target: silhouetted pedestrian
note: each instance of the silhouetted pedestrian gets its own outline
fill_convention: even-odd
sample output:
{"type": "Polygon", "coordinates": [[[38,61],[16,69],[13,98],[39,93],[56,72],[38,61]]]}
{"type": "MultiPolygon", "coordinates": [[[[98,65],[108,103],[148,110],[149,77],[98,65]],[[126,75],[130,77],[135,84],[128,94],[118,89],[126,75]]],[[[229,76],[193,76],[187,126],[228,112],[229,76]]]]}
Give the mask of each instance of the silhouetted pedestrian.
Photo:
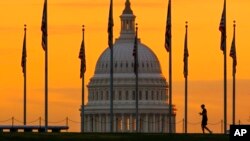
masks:
{"type": "Polygon", "coordinates": [[[203,103],[201,106],[202,110],[203,111],[199,113],[202,117],[201,127],[202,129],[203,135],[205,133],[204,129],[206,129],[209,133],[213,133],[212,132],[207,126],[208,117],[207,116],[207,109],[206,111],[205,106],[203,103]]]}

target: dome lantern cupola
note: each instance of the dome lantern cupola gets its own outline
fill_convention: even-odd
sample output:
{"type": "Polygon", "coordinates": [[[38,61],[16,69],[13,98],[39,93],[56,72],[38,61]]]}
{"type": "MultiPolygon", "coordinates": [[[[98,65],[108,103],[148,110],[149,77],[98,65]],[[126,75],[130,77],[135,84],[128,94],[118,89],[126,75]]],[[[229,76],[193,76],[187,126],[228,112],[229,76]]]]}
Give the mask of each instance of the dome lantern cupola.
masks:
{"type": "Polygon", "coordinates": [[[129,0],[126,0],[125,7],[124,11],[123,9],[123,14],[133,14],[133,12],[130,6],[131,5],[129,0]]]}
{"type": "Polygon", "coordinates": [[[121,20],[121,27],[120,38],[122,39],[126,38],[124,39],[129,39],[134,38],[135,34],[135,18],[136,16],[134,15],[130,5],[131,5],[129,0],[126,0],[125,6],[125,10],[124,8],[122,15],[120,16],[121,20]]]}

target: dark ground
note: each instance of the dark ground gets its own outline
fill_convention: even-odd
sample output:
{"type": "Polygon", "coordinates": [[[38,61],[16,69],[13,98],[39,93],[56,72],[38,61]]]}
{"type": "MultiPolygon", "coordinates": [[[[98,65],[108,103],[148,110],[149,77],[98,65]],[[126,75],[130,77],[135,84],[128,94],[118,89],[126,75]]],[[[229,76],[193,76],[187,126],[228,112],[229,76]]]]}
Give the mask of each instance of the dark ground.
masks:
{"type": "Polygon", "coordinates": [[[0,141],[99,141],[97,140],[106,141],[229,141],[229,135],[219,134],[204,134],[206,135],[200,134],[151,134],[153,133],[146,134],[138,133],[140,134],[130,133],[118,133],[114,134],[106,133],[83,133],[85,134],[77,133],[0,133],[0,141]]]}

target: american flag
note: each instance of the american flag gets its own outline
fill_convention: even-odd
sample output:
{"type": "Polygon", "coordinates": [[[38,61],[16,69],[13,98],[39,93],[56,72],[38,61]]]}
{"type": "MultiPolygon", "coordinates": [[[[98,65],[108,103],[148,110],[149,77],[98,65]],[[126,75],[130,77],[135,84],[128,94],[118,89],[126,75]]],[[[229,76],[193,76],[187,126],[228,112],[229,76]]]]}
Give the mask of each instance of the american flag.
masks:
{"type": "Polygon", "coordinates": [[[231,47],[230,53],[230,57],[232,57],[233,61],[233,74],[237,73],[236,72],[237,60],[236,52],[235,37],[235,30],[234,28],[234,33],[232,42],[231,47]]]}
{"type": "Polygon", "coordinates": [[[110,3],[109,15],[108,24],[108,43],[110,49],[113,45],[113,28],[114,24],[113,17],[113,1],[111,0],[110,3]]]}
{"type": "Polygon", "coordinates": [[[43,11],[42,22],[41,28],[42,34],[42,46],[45,51],[46,51],[47,47],[47,0],[45,0],[44,3],[43,11]]]}
{"type": "Polygon", "coordinates": [[[165,38],[165,47],[168,52],[169,52],[171,48],[170,49],[171,34],[171,0],[169,0],[168,6],[167,21],[166,25],[165,38]]]}
{"type": "Polygon", "coordinates": [[[27,56],[26,47],[26,28],[25,26],[25,30],[23,42],[22,58],[21,62],[22,70],[25,76],[26,70],[26,60],[27,56]]]}
{"type": "Polygon", "coordinates": [[[224,6],[221,18],[219,29],[221,33],[221,44],[220,48],[223,52],[225,49],[225,39],[226,41],[225,36],[226,28],[225,23],[226,25],[225,17],[226,19],[225,14],[225,3],[224,1],[224,6]]]}
{"type": "Polygon", "coordinates": [[[79,58],[81,61],[80,73],[80,77],[81,79],[83,75],[86,71],[86,65],[85,54],[85,50],[84,35],[84,28],[83,30],[83,37],[80,49],[79,54],[79,58]]]}
{"type": "Polygon", "coordinates": [[[187,41],[187,25],[186,27],[186,31],[184,45],[184,60],[183,58],[184,63],[184,67],[183,74],[184,72],[184,77],[187,78],[188,74],[188,59],[189,55],[187,41]]]}
{"type": "Polygon", "coordinates": [[[137,74],[138,72],[138,27],[136,27],[136,33],[134,43],[133,55],[134,59],[134,73],[137,74]]]}

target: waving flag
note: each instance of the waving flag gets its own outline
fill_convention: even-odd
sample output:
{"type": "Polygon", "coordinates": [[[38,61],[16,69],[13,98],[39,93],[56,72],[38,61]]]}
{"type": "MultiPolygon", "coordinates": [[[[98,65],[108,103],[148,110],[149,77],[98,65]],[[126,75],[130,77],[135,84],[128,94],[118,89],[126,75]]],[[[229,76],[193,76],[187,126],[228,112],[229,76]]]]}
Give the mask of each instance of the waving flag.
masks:
{"type": "Polygon", "coordinates": [[[185,41],[184,46],[184,60],[183,58],[184,63],[184,67],[183,74],[184,72],[184,77],[187,78],[188,74],[188,59],[189,55],[187,41],[187,25],[186,27],[185,41]]]}
{"type": "Polygon", "coordinates": [[[226,28],[225,23],[226,25],[225,16],[225,3],[224,1],[224,5],[222,14],[220,24],[219,29],[221,33],[221,44],[220,48],[223,52],[225,49],[225,40],[226,42],[225,36],[226,32],[225,34],[226,30],[226,28]]]}
{"type": "Polygon", "coordinates": [[[21,62],[22,70],[25,75],[26,72],[26,60],[27,56],[26,47],[26,28],[25,26],[25,30],[23,42],[22,58],[21,62]]]}
{"type": "Polygon", "coordinates": [[[133,55],[134,59],[134,73],[137,74],[138,72],[138,29],[136,26],[136,33],[134,43],[133,55]]]}
{"type": "Polygon", "coordinates": [[[85,54],[85,50],[84,35],[84,28],[83,31],[83,37],[80,50],[79,53],[79,58],[81,61],[80,77],[81,79],[83,75],[86,71],[86,65],[85,54]]]}
{"type": "Polygon", "coordinates": [[[170,49],[171,35],[171,0],[169,0],[168,6],[167,21],[166,25],[165,38],[165,47],[168,52],[169,52],[171,48],[170,49]]]}
{"type": "Polygon", "coordinates": [[[110,5],[109,13],[108,28],[108,43],[110,49],[113,45],[113,28],[114,24],[113,17],[113,1],[111,0],[110,5]]]}
{"type": "Polygon", "coordinates": [[[235,37],[235,30],[234,28],[234,33],[232,42],[231,47],[230,53],[230,57],[232,57],[233,61],[233,74],[237,73],[236,72],[237,60],[236,52],[235,37]]]}
{"type": "Polygon", "coordinates": [[[44,3],[43,11],[42,22],[41,28],[42,34],[42,46],[45,51],[46,51],[47,47],[47,0],[45,0],[44,3]]]}

